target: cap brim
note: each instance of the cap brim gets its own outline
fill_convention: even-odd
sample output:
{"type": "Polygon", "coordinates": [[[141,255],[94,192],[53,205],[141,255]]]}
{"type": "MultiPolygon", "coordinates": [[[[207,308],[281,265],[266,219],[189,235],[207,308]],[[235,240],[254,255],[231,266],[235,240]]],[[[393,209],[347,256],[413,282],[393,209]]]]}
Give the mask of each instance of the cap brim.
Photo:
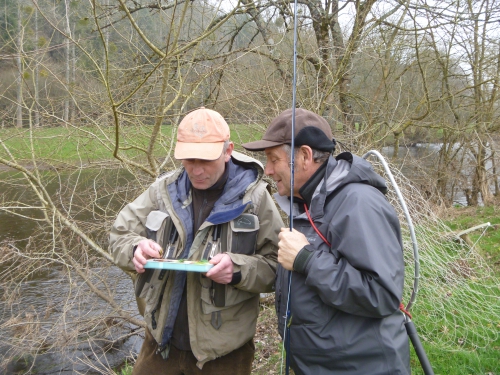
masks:
{"type": "Polygon", "coordinates": [[[187,143],[178,141],[175,148],[174,157],[179,160],[186,159],[199,159],[212,161],[217,159],[221,156],[224,145],[224,142],[202,143],[187,143]]]}
{"type": "Polygon", "coordinates": [[[250,151],[262,151],[266,149],[284,144],[286,143],[282,142],[278,142],[265,140],[261,140],[259,141],[249,142],[241,145],[245,148],[250,151]]]}

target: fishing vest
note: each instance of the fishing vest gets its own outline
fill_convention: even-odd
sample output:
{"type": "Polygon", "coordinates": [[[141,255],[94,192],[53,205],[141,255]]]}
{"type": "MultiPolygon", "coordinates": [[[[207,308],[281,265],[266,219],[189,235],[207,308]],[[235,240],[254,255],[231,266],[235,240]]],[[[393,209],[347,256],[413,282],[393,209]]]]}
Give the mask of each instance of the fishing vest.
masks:
{"type": "MultiPolygon", "coordinates": [[[[258,216],[250,210],[227,223],[207,226],[197,232],[187,258],[191,261],[209,260],[217,254],[226,252],[247,255],[253,255],[256,250],[257,236],[260,228],[258,216]]],[[[176,228],[169,214],[161,197],[160,189],[156,190],[158,210],[151,211],[148,215],[146,221],[146,236],[160,245],[163,250],[162,259],[178,259],[183,250],[179,246],[181,242],[176,228]]],[[[221,322],[219,317],[221,308],[232,306],[252,297],[253,293],[237,290],[230,285],[217,283],[200,273],[201,293],[202,304],[205,313],[212,313],[212,326],[217,330],[220,326],[221,322]]],[[[162,269],[146,269],[144,273],[139,275],[135,284],[135,291],[136,297],[146,299],[148,305],[157,306],[150,311],[151,327],[154,331],[159,325],[158,318],[166,285],[171,273],[176,271],[162,269]]]]}

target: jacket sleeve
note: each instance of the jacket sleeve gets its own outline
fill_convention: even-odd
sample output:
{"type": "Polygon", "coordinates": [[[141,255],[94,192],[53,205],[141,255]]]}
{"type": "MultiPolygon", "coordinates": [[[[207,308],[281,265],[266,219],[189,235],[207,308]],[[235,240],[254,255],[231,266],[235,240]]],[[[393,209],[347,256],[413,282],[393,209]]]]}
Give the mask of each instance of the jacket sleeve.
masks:
{"type": "Polygon", "coordinates": [[[109,249],[113,257],[115,263],[121,268],[125,270],[135,270],[132,260],[133,254],[133,248],[142,240],[146,238],[146,232],[145,225],[148,214],[153,210],[155,206],[152,199],[152,188],[150,187],[132,202],[126,205],[119,213],[111,229],[109,249]]]}
{"type": "Polygon", "coordinates": [[[268,292],[273,291],[277,265],[278,235],[281,229],[284,225],[281,217],[272,198],[265,187],[266,183],[262,182],[257,199],[259,199],[258,209],[256,213],[259,219],[260,229],[257,238],[256,252],[252,256],[232,253],[228,253],[232,260],[234,265],[234,272],[241,272],[241,281],[234,286],[239,289],[255,293],[268,292]]]}
{"type": "Polygon", "coordinates": [[[347,313],[366,317],[379,318],[390,315],[399,309],[403,291],[404,277],[404,262],[399,221],[393,208],[381,193],[368,186],[355,184],[359,186],[335,197],[340,200],[329,226],[327,237],[331,245],[330,251],[315,251],[306,268],[306,284],[317,292],[324,303],[347,313]]]}

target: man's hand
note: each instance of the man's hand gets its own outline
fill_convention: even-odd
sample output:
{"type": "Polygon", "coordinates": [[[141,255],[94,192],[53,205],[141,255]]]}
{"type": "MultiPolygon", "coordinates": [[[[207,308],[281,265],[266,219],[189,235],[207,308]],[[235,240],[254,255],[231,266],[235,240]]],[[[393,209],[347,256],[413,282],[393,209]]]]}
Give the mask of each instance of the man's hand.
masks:
{"type": "Polygon", "coordinates": [[[281,228],[281,231],[279,235],[278,250],[278,261],[285,269],[289,270],[293,270],[294,261],[299,251],[305,246],[309,244],[305,236],[301,233],[294,229],[291,232],[289,228],[281,228]]]}
{"type": "Polygon", "coordinates": [[[231,259],[229,255],[225,254],[217,254],[208,262],[215,265],[206,273],[206,276],[215,282],[222,284],[227,284],[232,281],[233,273],[233,264],[231,259]]]}
{"type": "Polygon", "coordinates": [[[144,239],[139,242],[135,251],[132,261],[134,265],[137,272],[142,273],[145,271],[144,266],[148,259],[155,258],[160,258],[160,251],[162,250],[160,245],[153,241],[148,239],[144,239]]]}

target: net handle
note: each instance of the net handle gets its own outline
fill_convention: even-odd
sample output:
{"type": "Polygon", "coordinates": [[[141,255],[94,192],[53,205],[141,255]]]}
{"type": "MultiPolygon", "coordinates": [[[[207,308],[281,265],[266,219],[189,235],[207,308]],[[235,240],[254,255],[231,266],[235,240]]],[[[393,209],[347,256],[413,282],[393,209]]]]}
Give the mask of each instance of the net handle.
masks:
{"type": "Polygon", "coordinates": [[[384,157],[377,150],[370,150],[362,156],[363,159],[367,159],[371,156],[376,156],[382,164],[387,175],[397,195],[400,205],[403,210],[408,226],[412,243],[414,260],[414,274],[413,289],[408,303],[405,310],[409,311],[415,302],[418,293],[419,275],[419,256],[418,245],[411,217],[408,209],[402,194],[384,157]]]}

